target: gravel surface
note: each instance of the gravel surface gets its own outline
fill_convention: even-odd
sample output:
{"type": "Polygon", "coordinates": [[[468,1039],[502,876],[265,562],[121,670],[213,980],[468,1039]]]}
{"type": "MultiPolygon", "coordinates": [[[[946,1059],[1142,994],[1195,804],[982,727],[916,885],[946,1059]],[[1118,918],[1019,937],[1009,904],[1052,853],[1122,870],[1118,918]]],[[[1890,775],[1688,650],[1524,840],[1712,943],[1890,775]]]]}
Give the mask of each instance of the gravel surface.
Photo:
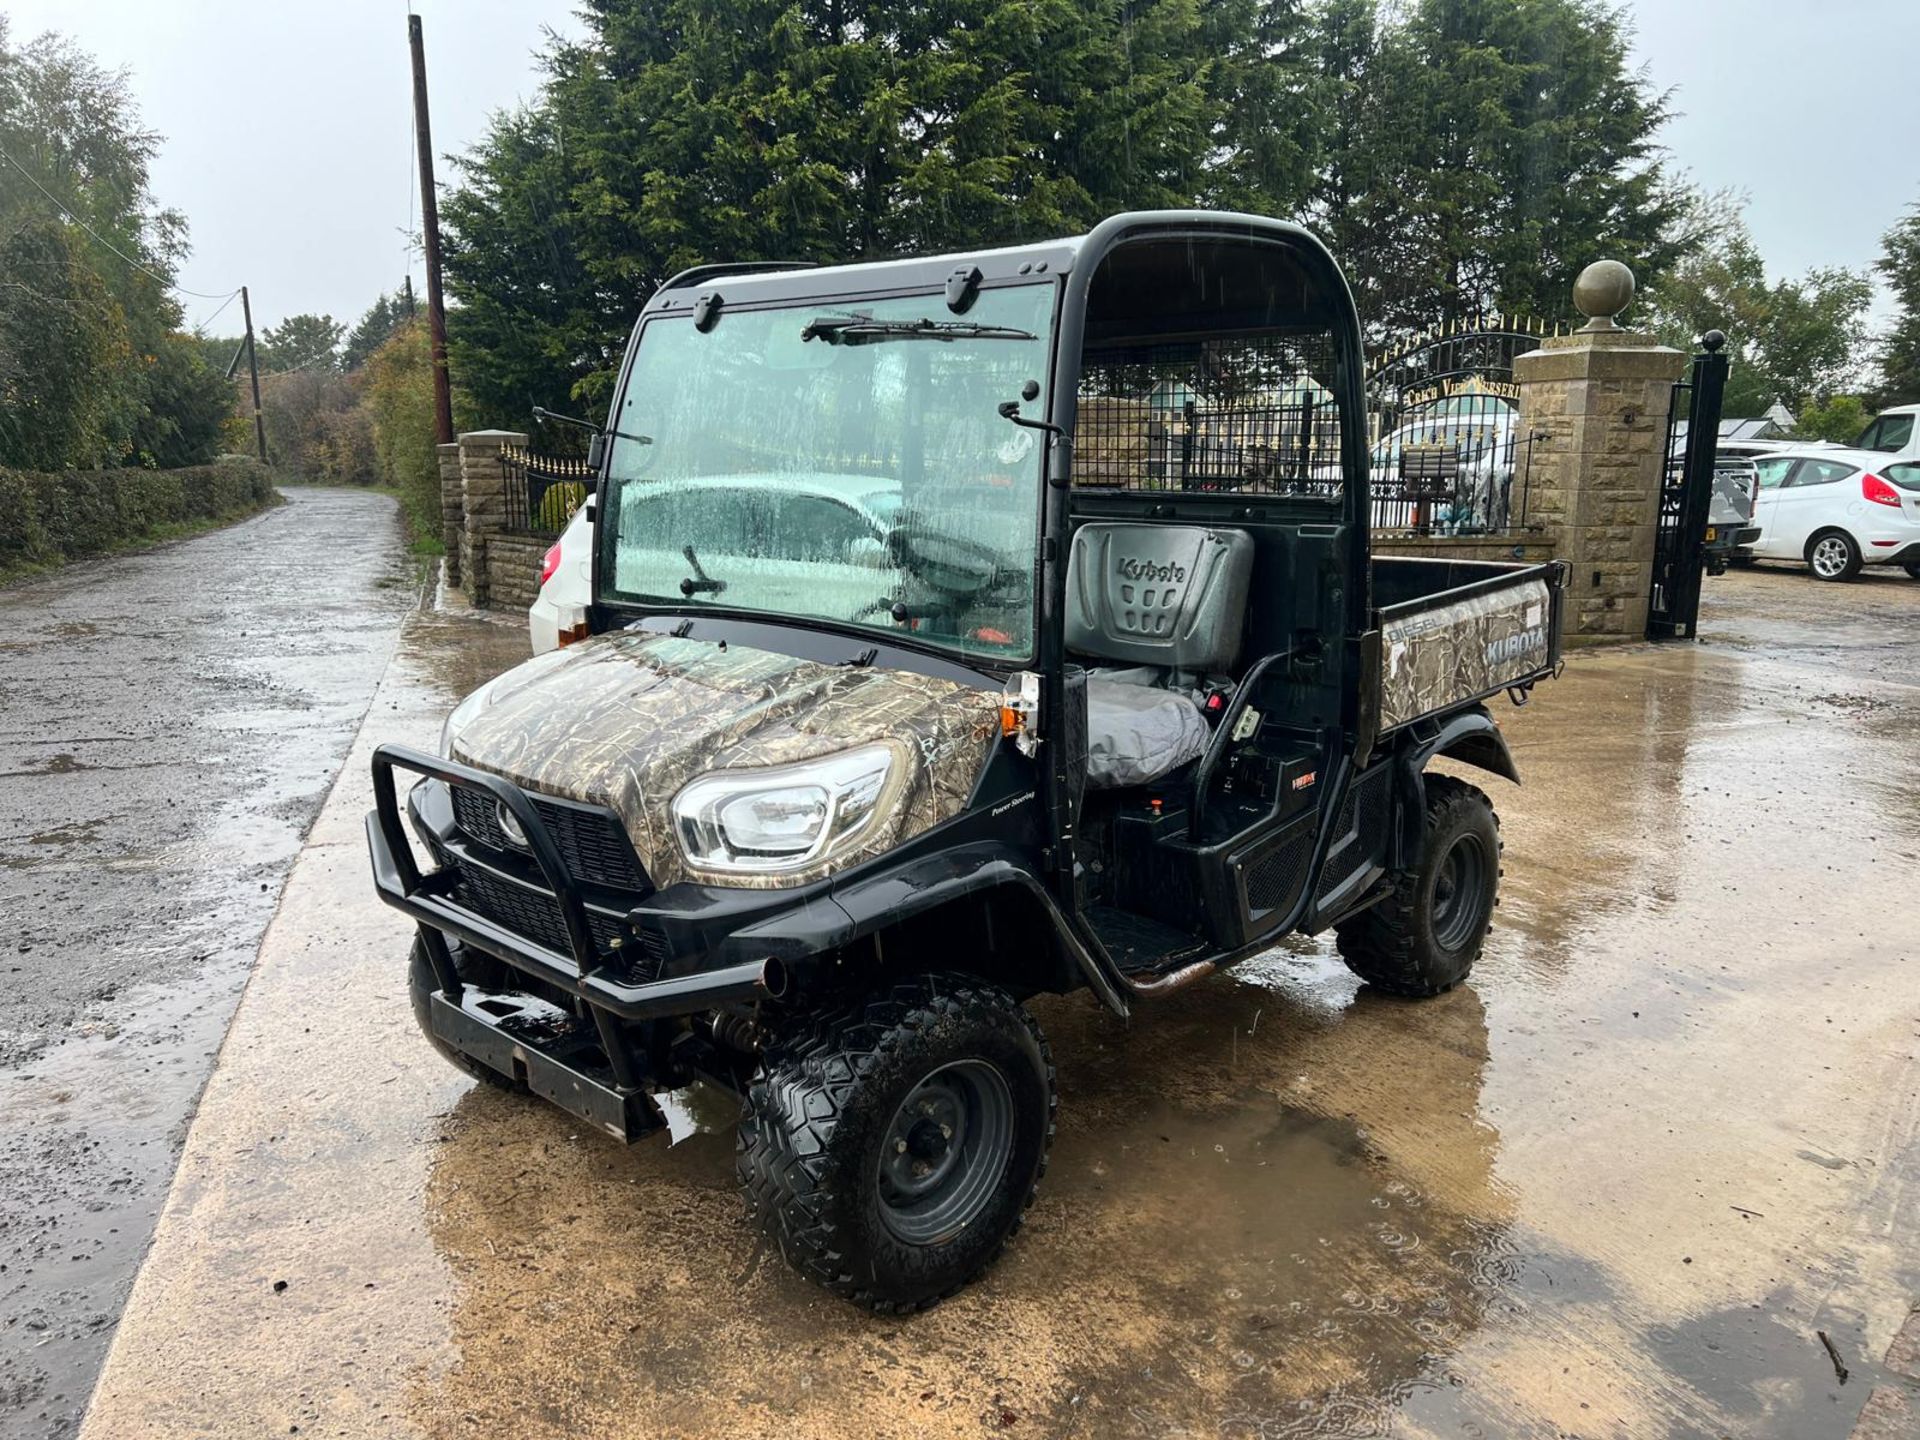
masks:
{"type": "Polygon", "coordinates": [[[283,507],[221,531],[141,554],[76,566],[0,592],[0,1052],[0,1440],[72,1434],[172,1176],[182,1138],[289,868],[355,734],[419,586],[390,499],[346,490],[291,490],[283,507]]]}

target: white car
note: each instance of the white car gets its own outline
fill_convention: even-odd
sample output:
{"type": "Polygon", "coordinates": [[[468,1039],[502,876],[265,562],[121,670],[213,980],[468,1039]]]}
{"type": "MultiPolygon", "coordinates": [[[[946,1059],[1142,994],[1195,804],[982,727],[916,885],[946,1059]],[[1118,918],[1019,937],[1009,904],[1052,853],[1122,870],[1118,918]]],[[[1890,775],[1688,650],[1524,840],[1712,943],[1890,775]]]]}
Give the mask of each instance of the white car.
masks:
{"type": "Polygon", "coordinates": [[[1852,580],[1866,564],[1896,564],[1920,579],[1920,461],[1895,459],[1875,452],[1838,448],[1809,448],[1756,457],[1761,492],[1752,518],[1761,531],[1746,552],[1752,558],[1803,562],[1817,579],[1831,581],[1852,580]]]}
{"type": "Polygon", "coordinates": [[[1460,413],[1430,413],[1400,426],[1375,442],[1369,454],[1370,482],[1374,499],[1374,524],[1383,529],[1404,523],[1405,503],[1395,498],[1401,494],[1400,463],[1404,447],[1449,445],[1458,456],[1459,474],[1453,499],[1443,503],[1431,523],[1443,533],[1498,529],[1506,523],[1515,463],[1517,411],[1503,404],[1460,413]]]}
{"type": "Polygon", "coordinates": [[[533,653],[544,653],[585,635],[587,608],[591,598],[591,556],[593,540],[590,507],[582,505],[574,514],[559,539],[548,549],[543,560],[540,592],[527,612],[533,653]]]}
{"type": "MultiPolygon", "coordinates": [[[[808,614],[825,605],[849,606],[875,601],[898,577],[892,572],[887,541],[900,495],[892,482],[857,476],[730,476],[679,481],[663,487],[650,503],[667,507],[670,518],[666,528],[695,552],[691,566],[682,551],[632,549],[622,556],[632,585],[643,587],[642,574],[667,575],[673,587],[695,567],[720,578],[745,565],[763,582],[790,580],[781,602],[808,614]]],[[[535,655],[584,637],[591,590],[592,524],[583,505],[544,559],[541,592],[527,613],[535,655]]]]}
{"type": "Polygon", "coordinates": [[[1920,403],[1891,407],[1880,412],[1853,443],[1851,448],[1874,452],[1904,461],[1920,460],[1920,403]]]}

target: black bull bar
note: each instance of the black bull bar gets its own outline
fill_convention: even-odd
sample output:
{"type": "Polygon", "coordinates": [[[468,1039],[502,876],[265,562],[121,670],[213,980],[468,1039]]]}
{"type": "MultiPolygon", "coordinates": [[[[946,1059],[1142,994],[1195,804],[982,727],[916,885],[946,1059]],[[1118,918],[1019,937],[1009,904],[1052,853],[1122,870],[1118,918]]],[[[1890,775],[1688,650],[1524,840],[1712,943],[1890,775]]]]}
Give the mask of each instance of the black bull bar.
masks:
{"type": "Polygon", "coordinates": [[[382,744],[372,755],[375,808],[365,819],[375,885],[382,900],[415,920],[439,991],[429,1010],[437,1037],[509,1076],[522,1072],[532,1088],[579,1116],[620,1134],[612,1111],[630,1113],[630,1101],[643,1084],[618,1021],[662,1018],[779,996],[787,986],[781,963],[770,958],[636,984],[605,974],[578,884],[528,793],[499,776],[405,747],[382,744]],[[398,769],[484,794],[517,820],[531,857],[561,914],[571,953],[562,953],[457,903],[458,870],[450,866],[422,873],[406,834],[395,773],[398,769]],[[449,936],[587,1002],[616,1086],[606,1087],[496,1016],[493,1008],[470,1003],[445,942],[449,936]]]}

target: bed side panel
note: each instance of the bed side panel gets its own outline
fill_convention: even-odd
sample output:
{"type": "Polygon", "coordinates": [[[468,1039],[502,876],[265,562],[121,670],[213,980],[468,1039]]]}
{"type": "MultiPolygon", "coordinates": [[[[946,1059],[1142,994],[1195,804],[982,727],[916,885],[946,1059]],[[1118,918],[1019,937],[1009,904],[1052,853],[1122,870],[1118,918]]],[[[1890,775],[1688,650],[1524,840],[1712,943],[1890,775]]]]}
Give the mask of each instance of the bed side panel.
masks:
{"type": "Polygon", "coordinates": [[[1533,578],[1518,584],[1393,617],[1382,626],[1382,681],[1381,730],[1390,730],[1432,713],[1456,707],[1541,674],[1552,665],[1552,595],[1545,579],[1533,578]]]}

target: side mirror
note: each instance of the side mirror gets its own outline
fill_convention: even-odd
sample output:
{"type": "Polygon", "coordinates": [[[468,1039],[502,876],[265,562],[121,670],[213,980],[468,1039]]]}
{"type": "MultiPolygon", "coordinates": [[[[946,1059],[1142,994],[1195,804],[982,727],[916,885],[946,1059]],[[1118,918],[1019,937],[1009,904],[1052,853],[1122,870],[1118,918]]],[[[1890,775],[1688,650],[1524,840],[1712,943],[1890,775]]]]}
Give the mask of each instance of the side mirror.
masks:
{"type": "Polygon", "coordinates": [[[597,476],[603,465],[605,454],[605,436],[603,432],[596,431],[589,440],[587,456],[587,466],[597,476]]]}
{"type": "Polygon", "coordinates": [[[848,563],[861,568],[880,570],[893,568],[888,546],[878,538],[863,536],[850,541],[847,555],[848,563]]]}

